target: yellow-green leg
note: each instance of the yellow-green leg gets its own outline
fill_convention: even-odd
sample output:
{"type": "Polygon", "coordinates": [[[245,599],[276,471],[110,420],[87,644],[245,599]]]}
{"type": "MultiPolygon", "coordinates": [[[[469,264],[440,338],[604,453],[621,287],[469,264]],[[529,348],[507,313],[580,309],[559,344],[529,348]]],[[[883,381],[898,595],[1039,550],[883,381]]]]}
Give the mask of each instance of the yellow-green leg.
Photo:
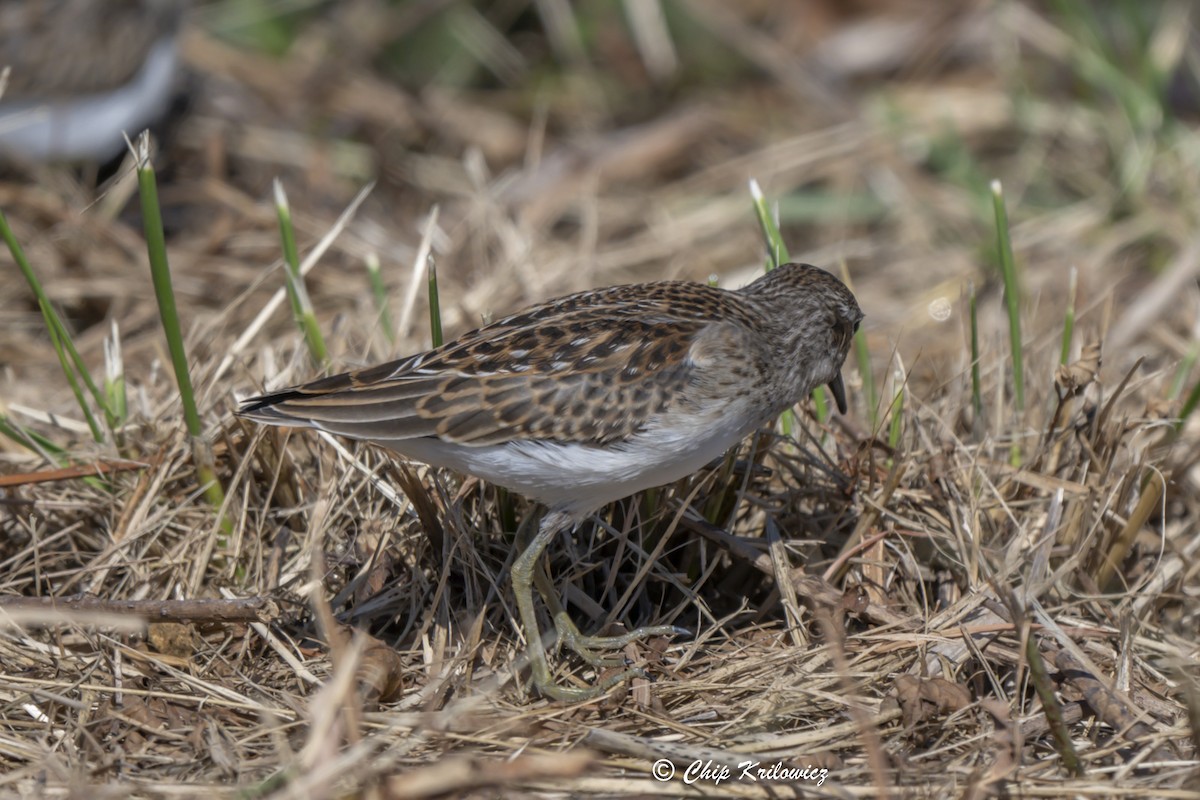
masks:
{"type": "Polygon", "coordinates": [[[619,636],[586,636],[581,634],[559,603],[548,578],[536,570],[538,559],[554,536],[570,528],[574,522],[568,514],[550,511],[543,519],[535,536],[515,560],[511,569],[513,589],[528,647],[533,683],[542,695],[558,700],[581,701],[598,697],[627,678],[645,675],[641,669],[631,668],[605,679],[597,686],[589,688],[567,687],[553,682],[546,655],[542,645],[533,599],[533,584],[535,580],[554,617],[558,641],[580,655],[587,662],[598,667],[625,666],[624,658],[606,658],[596,654],[593,649],[620,649],[632,641],[649,636],[686,634],[685,630],[671,626],[647,626],[619,636]]]}

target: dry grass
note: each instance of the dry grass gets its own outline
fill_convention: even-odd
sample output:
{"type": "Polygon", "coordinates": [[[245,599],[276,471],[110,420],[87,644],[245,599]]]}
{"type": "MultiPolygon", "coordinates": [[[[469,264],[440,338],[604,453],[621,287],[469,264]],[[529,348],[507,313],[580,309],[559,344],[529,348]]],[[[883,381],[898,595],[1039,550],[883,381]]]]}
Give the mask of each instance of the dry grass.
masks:
{"type": "MultiPolygon", "coordinates": [[[[34,167],[0,181],[0,204],[98,374],[109,318],[120,323],[132,414],[122,448],[89,445],[32,300],[14,287],[0,296],[0,396],[6,415],[68,448],[78,464],[138,460],[91,483],[51,473],[48,460],[1,439],[5,499],[0,528],[0,753],[0,796],[551,796],[1198,796],[1198,426],[1173,424],[1196,377],[1178,369],[1196,348],[1197,200],[1194,66],[1172,32],[1193,44],[1186,3],[1151,7],[1157,64],[1177,77],[1156,125],[1086,81],[1087,52],[1072,19],[1014,3],[950,11],[925,3],[927,31],[885,28],[880,64],[851,68],[832,48],[876,12],[846,17],[817,2],[802,13],[688,0],[670,6],[742,72],[664,89],[652,80],[674,51],[604,24],[583,55],[565,30],[514,33],[525,46],[591,62],[538,87],[529,58],[484,38],[475,57],[497,76],[470,90],[403,92],[368,65],[428,12],[376,17],[383,5],[358,2],[309,18],[283,60],[234,49],[208,33],[229,9],[204,7],[186,42],[195,100],[157,157],[172,261],[201,408],[234,528],[227,536],[198,489],[161,340],[136,210],[63,172],[34,167]],[[537,510],[486,485],[305,435],[249,429],[231,416],[237,397],[308,378],[314,372],[284,304],[241,348],[233,345],[284,283],[269,181],[279,174],[287,187],[304,257],[369,178],[379,182],[307,278],[336,365],[346,367],[428,347],[423,275],[411,269],[429,211],[447,332],[558,293],[633,280],[682,277],[739,285],[761,268],[763,249],[745,184],[753,176],[782,204],[784,232],[795,258],[848,272],[865,312],[874,400],[851,362],[852,414],[821,425],[802,409],[796,443],[765,433],[718,467],[609,509],[549,553],[549,573],[585,629],[677,623],[695,637],[630,646],[627,654],[652,675],[591,704],[548,704],[527,689],[507,569],[537,510]],[[1024,291],[1026,411],[1014,410],[986,181],[1003,179],[1024,291]],[[394,349],[378,327],[363,262],[378,252],[401,326],[394,349]],[[184,625],[151,622],[112,603],[15,607],[11,597],[152,601],[184,625]],[[978,287],[983,414],[972,410],[967,286],[978,287]],[[1056,374],[1071,267],[1079,271],[1072,370],[1056,374]],[[824,780],[739,780],[744,761],[827,770],[824,780]],[[167,600],[261,598],[236,620],[167,600]],[[888,406],[902,384],[906,395],[893,444],[888,406]],[[660,758],[677,765],[672,782],[650,776],[660,758]],[[717,771],[691,783],[682,776],[697,761],[717,771]]],[[[500,22],[456,4],[458,32],[500,22]]],[[[593,683],[597,677],[562,654],[559,679],[593,683]]]]}

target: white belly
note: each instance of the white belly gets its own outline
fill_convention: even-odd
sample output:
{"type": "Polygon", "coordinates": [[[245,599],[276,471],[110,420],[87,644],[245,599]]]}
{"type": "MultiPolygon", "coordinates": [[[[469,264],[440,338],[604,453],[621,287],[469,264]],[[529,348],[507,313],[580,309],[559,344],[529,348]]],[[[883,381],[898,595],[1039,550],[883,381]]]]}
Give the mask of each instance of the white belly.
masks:
{"type": "Polygon", "coordinates": [[[691,418],[669,428],[655,424],[623,443],[605,448],[585,444],[525,441],[479,447],[448,443],[430,437],[381,443],[417,461],[470,474],[575,516],[582,516],[608,503],[645,489],[677,481],[720,456],[759,426],[760,420],[743,414],[727,413],[719,417],[691,418]]]}

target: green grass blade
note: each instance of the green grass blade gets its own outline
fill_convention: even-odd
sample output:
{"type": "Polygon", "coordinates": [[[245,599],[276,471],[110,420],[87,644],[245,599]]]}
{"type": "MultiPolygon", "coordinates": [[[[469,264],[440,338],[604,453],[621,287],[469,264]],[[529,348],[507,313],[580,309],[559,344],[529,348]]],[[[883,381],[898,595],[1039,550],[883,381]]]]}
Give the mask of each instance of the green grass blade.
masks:
{"type": "MultiPolygon", "coordinates": [[[[0,414],[0,434],[7,437],[19,445],[39,454],[49,462],[57,467],[65,467],[73,461],[64,449],[40,434],[25,428],[6,416],[0,414]]],[[[94,476],[86,476],[81,479],[88,485],[99,491],[110,491],[109,485],[103,480],[94,476]]]]}
{"type": "Polygon", "coordinates": [[[1200,402],[1200,380],[1198,380],[1186,398],[1179,414],[1179,418],[1175,424],[1175,428],[1177,431],[1181,429],[1200,402]]]}
{"type": "MultiPolygon", "coordinates": [[[[865,329],[860,326],[859,330],[855,332],[853,339],[853,345],[857,367],[860,375],[864,400],[873,431],[878,421],[878,400],[871,364],[865,329]]],[[[842,281],[854,292],[854,287],[844,257],[839,264],[842,281]]]]}
{"type": "Polygon", "coordinates": [[[19,445],[42,455],[57,466],[62,466],[68,463],[68,458],[65,450],[47,438],[18,424],[5,415],[0,414],[0,433],[19,445]]]}
{"type": "Polygon", "coordinates": [[[1062,707],[1058,701],[1055,689],[1055,682],[1050,676],[1038,647],[1036,637],[1029,631],[1026,635],[1026,661],[1029,668],[1031,681],[1039,698],[1052,734],[1052,742],[1060,757],[1064,766],[1071,774],[1078,777],[1084,774],[1081,762],[1070,738],[1062,707]]]}
{"type": "Polygon", "coordinates": [[[1060,359],[1060,363],[1064,365],[1069,362],[1071,349],[1076,310],[1077,276],[1077,271],[1076,267],[1070,267],[1067,305],[1064,317],[1064,326],[1060,359]]]}
{"type": "MultiPolygon", "coordinates": [[[[110,427],[114,427],[114,419],[104,396],[90,374],[65,325],[52,304],[27,259],[23,250],[12,231],[4,214],[0,211],[0,234],[36,298],[46,326],[59,357],[64,373],[74,388],[78,385],[74,373],[81,379],[98,407],[103,411],[110,427]]],[[[96,432],[91,411],[82,392],[74,391],[82,412],[87,417],[96,437],[96,432]]],[[[102,434],[97,437],[97,441],[103,441],[102,434]]]]}
{"type": "Polygon", "coordinates": [[[435,349],[443,344],[443,331],[440,310],[440,298],[437,281],[436,264],[431,254],[427,259],[428,273],[428,295],[432,344],[435,349]]]}
{"type": "Polygon", "coordinates": [[[905,401],[905,392],[906,378],[902,366],[897,368],[894,377],[897,387],[888,412],[890,416],[889,424],[888,441],[889,448],[894,452],[898,449],[903,429],[903,413],[905,401]]]}
{"type": "Polygon", "coordinates": [[[786,263],[790,260],[789,254],[778,227],[765,199],[757,180],[751,179],[749,185],[756,215],[765,237],[768,253],[767,271],[786,263]]]}
{"type": "Polygon", "coordinates": [[[1025,406],[1021,327],[1020,322],[1020,291],[1012,249],[1007,215],[1001,183],[997,179],[991,184],[999,260],[1004,285],[1010,337],[1014,399],[1019,416],[1024,412],[1025,406]]]}
{"type": "MultiPolygon", "coordinates": [[[[211,451],[202,440],[202,426],[195,400],[169,268],[155,173],[149,158],[149,136],[143,132],[137,145],[137,169],[139,190],[150,269],[161,321],[179,388],[186,428],[191,440],[193,455],[198,481],[211,505],[219,511],[224,505],[224,492],[216,476],[211,451]]],[[[232,533],[232,525],[227,517],[221,516],[218,523],[226,533],[232,533]]]]}
{"type": "Polygon", "coordinates": [[[974,283],[970,282],[968,289],[969,302],[971,374],[971,394],[976,424],[981,426],[983,410],[981,382],[980,351],[980,346],[978,324],[977,297],[974,283]]]}
{"type": "Polygon", "coordinates": [[[1200,357],[1200,340],[1194,339],[1181,360],[1177,370],[1169,392],[1168,399],[1173,400],[1181,394],[1188,378],[1195,364],[1200,357]]]}
{"type": "Polygon", "coordinates": [[[396,343],[396,333],[390,312],[388,298],[381,272],[381,264],[376,253],[372,252],[367,255],[365,262],[369,283],[376,308],[377,318],[377,323],[382,330],[389,344],[394,347],[396,343]]]}
{"type": "Polygon", "coordinates": [[[854,335],[854,346],[857,365],[861,378],[863,391],[870,421],[870,429],[874,430],[878,421],[878,399],[872,371],[869,352],[866,339],[865,330],[861,328],[854,335]]]}
{"type": "Polygon", "coordinates": [[[316,364],[324,367],[328,362],[327,349],[300,271],[300,264],[289,204],[281,182],[277,178],[274,182],[274,195],[283,248],[287,293],[292,306],[294,318],[303,335],[310,354],[316,364]]]}
{"type": "Polygon", "coordinates": [[[183,405],[185,425],[190,435],[201,436],[202,429],[190,377],[166,251],[165,240],[157,192],[156,177],[148,156],[148,145],[144,137],[139,143],[138,181],[145,234],[153,284],[160,313],[160,319],[166,338],[183,405]]]}
{"type": "Polygon", "coordinates": [[[48,330],[55,351],[70,388],[83,414],[94,439],[97,443],[105,441],[103,431],[93,414],[78,380],[76,371],[70,365],[63,340],[58,328],[51,325],[48,330]]]}
{"type": "MultiPolygon", "coordinates": [[[[814,404],[814,413],[818,421],[822,423],[828,420],[831,414],[831,407],[830,402],[827,398],[827,390],[825,386],[818,386],[813,391],[811,396],[814,404]]],[[[789,419],[784,425],[784,431],[785,435],[791,435],[791,420],[789,419]]]]}

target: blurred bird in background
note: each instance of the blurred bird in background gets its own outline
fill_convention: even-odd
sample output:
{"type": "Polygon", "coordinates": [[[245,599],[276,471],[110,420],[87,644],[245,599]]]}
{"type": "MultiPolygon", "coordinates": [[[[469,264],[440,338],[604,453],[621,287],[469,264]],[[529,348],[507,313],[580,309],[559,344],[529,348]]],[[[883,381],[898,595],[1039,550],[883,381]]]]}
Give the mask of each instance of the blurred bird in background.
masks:
{"type": "Polygon", "coordinates": [[[0,67],[6,74],[0,94],[0,156],[30,161],[106,161],[118,156],[125,146],[124,135],[132,137],[164,115],[170,105],[178,63],[177,42],[186,0],[11,0],[0,4],[0,67]]]}

